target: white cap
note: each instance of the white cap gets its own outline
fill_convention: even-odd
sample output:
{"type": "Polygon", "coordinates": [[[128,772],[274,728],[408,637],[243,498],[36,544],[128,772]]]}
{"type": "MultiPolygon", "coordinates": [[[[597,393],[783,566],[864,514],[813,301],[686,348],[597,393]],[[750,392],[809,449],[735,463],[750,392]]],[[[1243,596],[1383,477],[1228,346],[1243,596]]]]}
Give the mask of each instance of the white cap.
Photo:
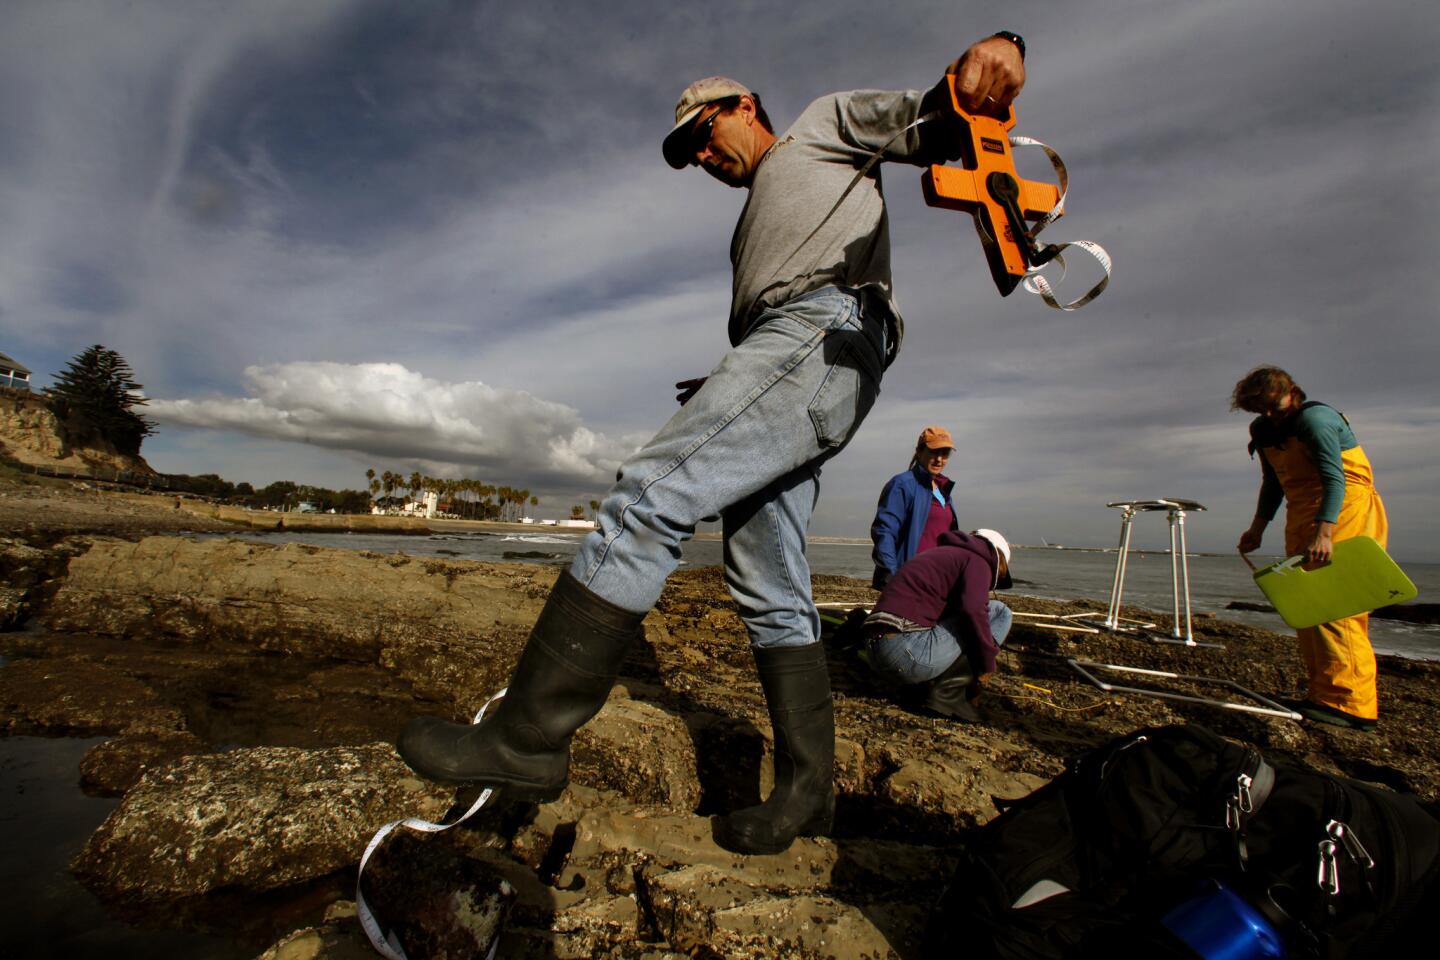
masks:
{"type": "MultiPolygon", "coordinates": [[[[988,541],[995,549],[998,555],[1004,558],[1007,572],[1005,587],[1010,587],[1008,572],[1011,555],[1011,549],[1005,537],[994,529],[983,528],[973,531],[974,535],[988,541]]],[[[995,588],[1001,588],[999,569],[997,564],[995,588]]]]}

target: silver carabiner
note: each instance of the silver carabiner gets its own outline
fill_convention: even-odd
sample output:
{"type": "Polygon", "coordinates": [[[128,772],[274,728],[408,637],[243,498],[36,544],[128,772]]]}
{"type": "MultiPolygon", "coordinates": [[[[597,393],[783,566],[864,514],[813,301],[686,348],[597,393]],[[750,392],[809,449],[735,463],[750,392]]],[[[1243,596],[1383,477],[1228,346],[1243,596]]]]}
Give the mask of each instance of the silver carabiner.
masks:
{"type": "Polygon", "coordinates": [[[1335,854],[1337,846],[1333,840],[1327,839],[1318,844],[1319,862],[1319,868],[1317,878],[1317,883],[1324,892],[1332,896],[1338,895],[1340,889],[1338,869],[1335,854]]]}
{"type": "Polygon", "coordinates": [[[1252,813],[1254,808],[1251,792],[1251,787],[1253,783],[1253,778],[1241,772],[1237,777],[1237,785],[1236,796],[1240,811],[1246,814],[1252,813]]]}
{"type": "Polygon", "coordinates": [[[1332,820],[1326,824],[1326,833],[1331,839],[1342,842],[1347,853],[1352,860],[1367,870],[1374,868],[1375,862],[1361,842],[1357,835],[1343,822],[1332,820]]]}

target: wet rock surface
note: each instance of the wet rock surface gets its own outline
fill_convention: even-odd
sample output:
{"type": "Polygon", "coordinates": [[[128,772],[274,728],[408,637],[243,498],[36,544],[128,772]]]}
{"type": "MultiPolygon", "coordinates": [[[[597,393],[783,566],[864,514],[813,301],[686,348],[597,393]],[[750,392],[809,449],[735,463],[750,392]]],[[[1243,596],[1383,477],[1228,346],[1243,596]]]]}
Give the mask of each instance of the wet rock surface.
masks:
{"type": "MultiPolygon", "coordinates": [[[[574,738],[571,787],[553,804],[519,807],[497,800],[469,825],[429,837],[395,833],[381,850],[373,906],[425,950],[477,949],[494,917],[503,957],[914,957],[927,906],[954,865],[954,840],[996,814],[995,797],[1020,797],[1062,770],[1066,759],[1138,726],[1194,720],[1285,758],[1438,799],[1440,752],[1431,735],[1440,666],[1382,658],[1382,723],[1371,735],[1148,697],[1109,695],[1084,682],[1066,663],[1068,656],[1230,680],[1275,697],[1295,695],[1302,673],[1293,639],[1212,618],[1196,621],[1196,638],[1226,649],[1174,647],[1140,637],[1054,633],[1019,621],[981,705],[984,722],[970,727],[904,710],[849,652],[830,651],[837,720],[835,836],[801,840],[779,857],[738,857],[714,845],[710,816],[757,800],[769,790],[772,734],[742,627],[716,570],[692,570],[673,576],[603,711],[574,738]]],[[[375,827],[405,815],[434,819],[475,794],[419,782],[388,746],[407,718],[425,712],[465,720],[505,681],[556,572],[550,568],[381,556],[321,548],[157,537],[137,541],[88,537],[12,544],[0,569],[41,571],[23,590],[36,589],[26,632],[0,634],[0,723],[5,734],[110,735],[82,765],[87,789],[124,798],[75,863],[75,871],[102,898],[174,922],[192,922],[178,904],[242,902],[287,918],[254,953],[276,958],[371,956],[352,909],[354,866],[375,827]]],[[[875,594],[861,581],[816,576],[818,599],[868,604],[875,594]]],[[[1014,598],[1020,611],[1065,614],[1096,606],[1014,598]]],[[[1179,679],[1153,685],[1191,695],[1234,696],[1207,683],[1179,679]]]]}
{"type": "Polygon", "coordinates": [[[368,903],[383,904],[382,926],[401,943],[407,956],[449,960],[466,960],[486,956],[501,935],[505,920],[516,897],[514,888],[484,860],[461,853],[451,845],[435,843],[402,832],[376,854],[365,875],[364,886],[368,903]]]}
{"type": "Polygon", "coordinates": [[[355,920],[353,904],[337,904],[341,909],[332,910],[321,925],[299,929],[287,935],[260,954],[257,960],[374,960],[377,954],[355,920]]]}
{"type": "Polygon", "coordinates": [[[384,823],[407,815],[438,816],[449,806],[451,793],[415,777],[386,744],[313,750],[281,747],[260,747],[186,757],[143,776],[94,835],[73,865],[74,872],[97,893],[114,900],[163,900],[198,896],[228,887],[265,892],[326,875],[351,864],[366,841],[384,823]]]}
{"type": "MultiPolygon", "coordinates": [[[[63,544],[55,547],[43,536],[38,538],[44,546],[37,546],[20,537],[0,537],[0,632],[16,630],[24,627],[34,609],[44,604],[57,588],[69,558],[87,547],[84,543],[63,544]]],[[[3,520],[4,510],[0,508],[0,520],[3,520]]],[[[16,529],[1,525],[0,529],[16,529]]]]}

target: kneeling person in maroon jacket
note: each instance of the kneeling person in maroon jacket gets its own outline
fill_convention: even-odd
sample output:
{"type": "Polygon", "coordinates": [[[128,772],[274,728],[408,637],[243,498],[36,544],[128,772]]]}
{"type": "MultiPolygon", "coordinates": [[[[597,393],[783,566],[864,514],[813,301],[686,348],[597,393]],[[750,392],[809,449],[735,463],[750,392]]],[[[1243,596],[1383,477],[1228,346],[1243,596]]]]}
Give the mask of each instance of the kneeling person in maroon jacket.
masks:
{"type": "Polygon", "coordinates": [[[996,654],[1011,626],[1012,613],[1004,603],[988,599],[991,589],[1006,589],[1012,585],[1009,569],[1010,548],[1004,537],[994,530],[982,529],[969,534],[951,531],[941,535],[937,546],[910,559],[891,578],[865,622],[869,663],[886,678],[914,689],[922,708],[941,715],[971,722],[981,719],[975,706],[981,683],[996,670],[996,654]]]}

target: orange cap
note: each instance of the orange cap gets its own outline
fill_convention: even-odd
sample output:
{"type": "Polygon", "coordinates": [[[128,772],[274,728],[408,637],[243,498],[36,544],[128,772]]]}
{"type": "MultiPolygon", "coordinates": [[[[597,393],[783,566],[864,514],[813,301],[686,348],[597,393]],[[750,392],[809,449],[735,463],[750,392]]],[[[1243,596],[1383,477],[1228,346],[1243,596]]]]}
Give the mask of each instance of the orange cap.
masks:
{"type": "Polygon", "coordinates": [[[950,433],[945,428],[938,426],[927,426],[920,434],[917,446],[931,449],[944,448],[954,449],[955,445],[950,433]]]}

